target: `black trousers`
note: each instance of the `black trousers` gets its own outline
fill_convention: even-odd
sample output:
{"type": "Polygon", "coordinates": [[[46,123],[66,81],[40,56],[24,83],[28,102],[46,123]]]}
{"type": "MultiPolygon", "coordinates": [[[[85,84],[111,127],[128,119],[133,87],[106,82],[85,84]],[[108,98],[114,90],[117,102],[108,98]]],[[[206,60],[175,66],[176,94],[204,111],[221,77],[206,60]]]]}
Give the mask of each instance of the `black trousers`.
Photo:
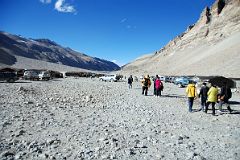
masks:
{"type": "Polygon", "coordinates": [[[147,96],[148,88],[149,87],[143,86],[142,89],[142,94],[146,94],[144,95],[147,96]]]}
{"type": "Polygon", "coordinates": [[[212,115],[215,115],[215,102],[207,102],[206,105],[205,113],[207,113],[208,108],[211,103],[212,105],[212,115]]]}
{"type": "Polygon", "coordinates": [[[201,106],[203,110],[203,107],[207,106],[206,105],[207,97],[201,97],[201,106]]]}
{"type": "Polygon", "coordinates": [[[161,96],[161,89],[159,88],[160,89],[156,89],[156,94],[157,96],[161,96]]]}

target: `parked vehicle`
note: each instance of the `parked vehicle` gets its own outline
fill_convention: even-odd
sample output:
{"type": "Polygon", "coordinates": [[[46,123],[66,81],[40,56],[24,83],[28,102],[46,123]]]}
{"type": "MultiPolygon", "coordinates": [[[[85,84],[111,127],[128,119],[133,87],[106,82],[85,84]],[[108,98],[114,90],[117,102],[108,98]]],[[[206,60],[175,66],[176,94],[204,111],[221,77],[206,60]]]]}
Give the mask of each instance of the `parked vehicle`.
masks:
{"type": "Polygon", "coordinates": [[[51,77],[49,72],[47,71],[41,71],[38,76],[39,80],[50,80],[51,77]]]}
{"type": "Polygon", "coordinates": [[[105,81],[116,82],[118,80],[119,80],[116,75],[107,75],[99,77],[100,82],[101,81],[105,81]]]}
{"type": "Polygon", "coordinates": [[[23,79],[28,80],[39,80],[39,71],[33,70],[27,70],[24,72],[23,79]]]}
{"type": "Polygon", "coordinates": [[[17,80],[18,80],[17,74],[13,72],[0,72],[0,81],[5,81],[11,83],[16,81],[17,80]]]}
{"type": "Polygon", "coordinates": [[[169,77],[169,81],[170,83],[174,83],[175,79],[175,77],[169,77]]]}
{"type": "Polygon", "coordinates": [[[174,82],[174,77],[167,76],[165,79],[165,82],[172,83],[174,82]]]}
{"type": "Polygon", "coordinates": [[[174,84],[178,85],[179,88],[187,86],[189,84],[190,78],[188,77],[179,77],[174,80],[174,84]]]}
{"type": "Polygon", "coordinates": [[[165,82],[166,81],[166,77],[164,76],[159,76],[160,80],[165,82]]]}

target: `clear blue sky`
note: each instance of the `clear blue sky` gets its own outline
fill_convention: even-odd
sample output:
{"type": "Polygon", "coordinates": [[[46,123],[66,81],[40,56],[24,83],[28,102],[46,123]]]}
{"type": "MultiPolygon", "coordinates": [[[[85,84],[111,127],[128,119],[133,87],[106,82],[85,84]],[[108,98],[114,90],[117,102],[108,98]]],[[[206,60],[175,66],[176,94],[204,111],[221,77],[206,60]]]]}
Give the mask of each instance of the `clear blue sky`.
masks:
{"type": "Polygon", "coordinates": [[[0,0],[0,30],[19,35],[28,38],[47,38],[52,40],[65,47],[69,47],[75,50],[94,57],[105,59],[111,61],[115,60],[117,64],[122,65],[132,61],[142,55],[154,52],[158,50],[168,43],[172,39],[186,30],[187,26],[191,25],[197,21],[204,7],[213,5],[214,0],[0,0]]]}

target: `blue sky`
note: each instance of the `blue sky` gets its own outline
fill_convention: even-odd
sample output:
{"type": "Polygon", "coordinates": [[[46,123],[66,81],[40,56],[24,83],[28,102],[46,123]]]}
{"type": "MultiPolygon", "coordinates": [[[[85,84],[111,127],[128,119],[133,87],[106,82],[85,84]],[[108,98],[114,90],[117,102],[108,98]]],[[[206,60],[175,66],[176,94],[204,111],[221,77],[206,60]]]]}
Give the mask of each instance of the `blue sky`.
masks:
{"type": "Polygon", "coordinates": [[[186,30],[187,26],[191,25],[197,21],[204,7],[213,5],[214,0],[0,0],[0,30],[19,35],[28,38],[47,38],[52,40],[65,47],[69,47],[75,50],[91,56],[113,61],[120,65],[128,63],[142,55],[155,52],[160,49],[172,39],[186,30]]]}

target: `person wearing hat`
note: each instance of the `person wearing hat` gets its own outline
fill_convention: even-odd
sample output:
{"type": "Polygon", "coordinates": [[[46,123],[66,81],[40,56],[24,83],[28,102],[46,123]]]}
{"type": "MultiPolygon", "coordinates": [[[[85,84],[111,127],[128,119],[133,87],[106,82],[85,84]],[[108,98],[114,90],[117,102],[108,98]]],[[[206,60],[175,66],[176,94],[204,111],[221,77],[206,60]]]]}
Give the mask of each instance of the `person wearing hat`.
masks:
{"type": "Polygon", "coordinates": [[[141,83],[142,83],[142,96],[144,93],[146,97],[147,96],[148,90],[148,89],[151,85],[151,81],[149,75],[148,75],[146,76],[145,76],[141,83]]]}

